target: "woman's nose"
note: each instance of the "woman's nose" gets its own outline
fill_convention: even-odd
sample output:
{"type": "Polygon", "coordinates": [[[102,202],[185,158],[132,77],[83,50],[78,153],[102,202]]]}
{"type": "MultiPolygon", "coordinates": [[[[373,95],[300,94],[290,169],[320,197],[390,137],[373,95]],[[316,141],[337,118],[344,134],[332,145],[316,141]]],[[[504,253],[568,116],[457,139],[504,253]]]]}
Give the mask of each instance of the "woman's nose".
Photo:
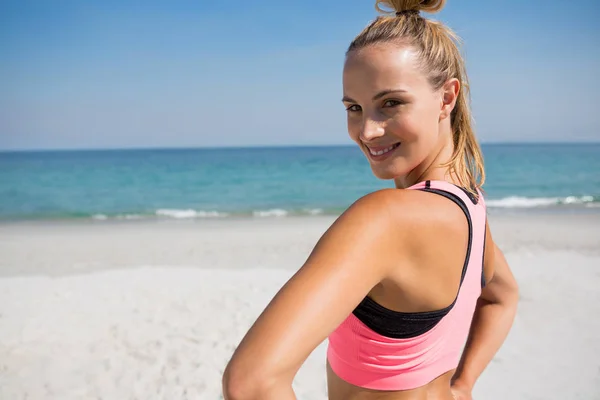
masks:
{"type": "Polygon", "coordinates": [[[368,142],[373,140],[384,135],[385,131],[382,123],[374,120],[370,118],[366,118],[363,124],[360,137],[362,141],[368,142]]]}

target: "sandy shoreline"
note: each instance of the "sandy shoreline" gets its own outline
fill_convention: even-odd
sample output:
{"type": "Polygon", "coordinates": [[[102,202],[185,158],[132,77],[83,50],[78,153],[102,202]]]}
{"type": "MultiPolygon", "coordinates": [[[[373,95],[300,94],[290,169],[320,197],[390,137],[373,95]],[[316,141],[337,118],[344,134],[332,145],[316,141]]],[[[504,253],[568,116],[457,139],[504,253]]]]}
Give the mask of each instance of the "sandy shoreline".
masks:
{"type": "MultiPolygon", "coordinates": [[[[140,266],[176,266],[225,269],[258,268],[297,269],[335,217],[289,217],[258,219],[179,221],[96,221],[53,223],[41,222],[7,223],[0,225],[0,276],[35,275],[39,274],[52,276],[74,274],[107,269],[140,266]]],[[[593,214],[517,215],[490,216],[490,222],[495,240],[505,252],[562,250],[591,255],[600,255],[600,213],[593,214]]]]}
{"type": "MultiPolygon", "coordinates": [[[[283,283],[300,265],[333,218],[311,217],[236,221],[91,223],[47,224],[25,223],[0,225],[0,399],[220,399],[220,375],[229,356],[251,323],[283,283]]],[[[521,300],[515,326],[507,342],[476,387],[475,399],[600,399],[600,283],[600,215],[527,215],[523,216],[492,216],[491,222],[496,241],[503,248],[521,286],[521,300]]],[[[324,342],[303,366],[294,384],[299,399],[325,399],[324,342]]]]}

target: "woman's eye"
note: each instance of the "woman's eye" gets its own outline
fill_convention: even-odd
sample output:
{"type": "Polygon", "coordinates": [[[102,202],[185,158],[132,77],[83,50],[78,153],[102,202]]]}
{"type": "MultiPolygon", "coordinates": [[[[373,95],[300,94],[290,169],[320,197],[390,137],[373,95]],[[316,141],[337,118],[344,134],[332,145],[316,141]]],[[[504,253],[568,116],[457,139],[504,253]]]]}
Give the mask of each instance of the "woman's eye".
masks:
{"type": "Polygon", "coordinates": [[[402,103],[396,100],[388,100],[386,101],[385,101],[383,106],[386,107],[393,107],[401,104],[402,103]]]}
{"type": "Polygon", "coordinates": [[[356,112],[361,110],[360,106],[356,105],[352,105],[348,107],[347,106],[346,111],[352,112],[356,112]]]}

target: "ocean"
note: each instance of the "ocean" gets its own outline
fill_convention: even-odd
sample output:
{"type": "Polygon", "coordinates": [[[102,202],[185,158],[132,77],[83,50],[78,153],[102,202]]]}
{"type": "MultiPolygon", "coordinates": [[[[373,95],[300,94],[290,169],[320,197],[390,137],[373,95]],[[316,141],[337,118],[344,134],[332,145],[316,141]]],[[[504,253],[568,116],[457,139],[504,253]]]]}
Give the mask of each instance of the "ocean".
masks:
{"type": "MultiPolygon", "coordinates": [[[[301,215],[338,215],[355,200],[371,191],[393,186],[393,182],[377,180],[372,174],[367,161],[356,147],[289,147],[193,149],[0,152],[0,221],[90,219],[94,220],[137,219],[189,219],[250,217],[261,218],[301,215]]],[[[490,212],[542,211],[547,212],[600,212],[600,144],[483,144],[487,178],[484,188],[490,212]]]]}

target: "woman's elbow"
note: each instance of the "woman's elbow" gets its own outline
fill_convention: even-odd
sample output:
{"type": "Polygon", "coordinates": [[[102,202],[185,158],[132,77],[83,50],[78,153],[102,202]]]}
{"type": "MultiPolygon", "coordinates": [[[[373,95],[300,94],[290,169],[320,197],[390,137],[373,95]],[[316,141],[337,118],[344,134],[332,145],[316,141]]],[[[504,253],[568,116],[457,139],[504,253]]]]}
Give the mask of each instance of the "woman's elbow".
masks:
{"type": "Polygon", "coordinates": [[[234,365],[228,364],[223,374],[222,381],[222,385],[223,395],[225,400],[243,400],[252,399],[252,381],[238,368],[234,365]]]}
{"type": "Polygon", "coordinates": [[[262,395],[268,387],[269,383],[264,377],[259,376],[256,370],[249,370],[235,364],[230,363],[226,368],[223,374],[222,381],[222,385],[223,395],[225,400],[255,400],[260,399],[262,395]]]}

